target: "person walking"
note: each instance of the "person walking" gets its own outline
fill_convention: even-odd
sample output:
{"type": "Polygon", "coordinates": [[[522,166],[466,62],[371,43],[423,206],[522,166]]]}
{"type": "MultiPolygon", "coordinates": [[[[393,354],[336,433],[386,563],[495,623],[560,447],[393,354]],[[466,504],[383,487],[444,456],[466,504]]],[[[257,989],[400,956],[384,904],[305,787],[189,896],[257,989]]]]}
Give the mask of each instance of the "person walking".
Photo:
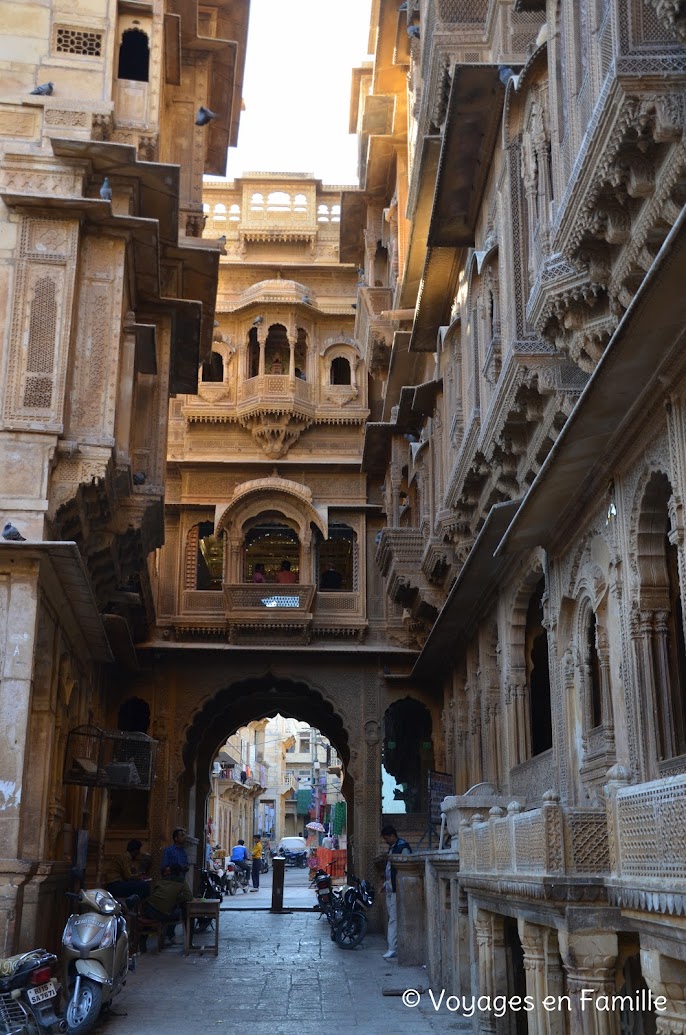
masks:
{"type": "Polygon", "coordinates": [[[251,854],[252,860],[252,885],[251,892],[257,892],[259,889],[259,883],[263,849],[259,834],[254,834],[254,843],[251,854]]]}
{"type": "Polygon", "coordinates": [[[386,959],[393,959],[397,957],[397,906],[396,891],[397,869],[392,863],[392,856],[411,854],[411,848],[408,842],[398,836],[396,828],[389,824],[381,828],[381,837],[388,846],[388,852],[383,890],[385,892],[388,918],[388,926],[387,935],[388,949],[382,956],[386,959]]]}

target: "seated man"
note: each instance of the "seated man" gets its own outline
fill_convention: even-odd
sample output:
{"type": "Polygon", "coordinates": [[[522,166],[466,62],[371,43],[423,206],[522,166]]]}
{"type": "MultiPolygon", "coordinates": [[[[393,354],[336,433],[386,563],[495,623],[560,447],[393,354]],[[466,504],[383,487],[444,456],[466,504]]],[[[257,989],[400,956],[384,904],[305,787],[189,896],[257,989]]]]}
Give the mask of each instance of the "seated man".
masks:
{"type": "Polygon", "coordinates": [[[169,876],[172,865],[179,866],[184,874],[189,871],[189,863],[185,848],[186,832],[184,828],[177,828],[173,831],[172,840],[172,844],[165,848],[162,856],[161,865],[161,870],[162,876],[169,876]]]}
{"type": "Polygon", "coordinates": [[[135,865],[141,858],[142,841],[133,838],[127,844],[125,852],[113,859],[105,869],[104,880],[104,888],[117,898],[125,898],[132,895],[138,895],[142,900],[150,894],[150,880],[133,873],[139,868],[135,865]]]}
{"type": "Polygon", "coordinates": [[[251,865],[248,861],[248,853],[243,839],[240,839],[237,844],[233,849],[231,853],[231,860],[237,868],[246,871],[250,876],[251,870],[251,865]]]}
{"type": "MultiPolygon", "coordinates": [[[[169,868],[169,875],[154,882],[149,896],[142,905],[142,915],[151,919],[167,923],[167,938],[172,945],[175,940],[175,927],[177,922],[185,917],[185,904],[193,899],[193,895],[184,878],[184,870],[180,865],[172,864],[169,868]]],[[[143,947],[144,941],[140,951],[145,951],[143,947]]]]}
{"type": "Polygon", "coordinates": [[[291,569],[291,565],[288,560],[284,560],[281,562],[280,569],[276,575],[276,582],[280,584],[293,584],[297,582],[297,576],[291,569]]]}

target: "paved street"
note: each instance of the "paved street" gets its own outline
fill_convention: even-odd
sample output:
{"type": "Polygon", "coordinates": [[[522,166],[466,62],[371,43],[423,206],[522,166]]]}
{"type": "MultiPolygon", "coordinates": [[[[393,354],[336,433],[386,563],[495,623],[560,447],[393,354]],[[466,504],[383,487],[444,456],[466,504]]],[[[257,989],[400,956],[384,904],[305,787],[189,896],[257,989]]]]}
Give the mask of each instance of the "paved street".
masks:
{"type": "MultiPolygon", "coordinates": [[[[328,926],[315,912],[301,911],[279,916],[267,912],[271,899],[271,873],[257,894],[240,894],[222,903],[219,956],[183,956],[177,946],[138,957],[138,966],[113,1009],[118,1016],[107,1016],[99,1028],[101,1035],[200,1035],[242,1032],[258,1035],[392,1035],[467,1032],[470,1023],[445,1009],[436,1012],[426,994],[417,1008],[404,1007],[399,991],[426,982],[425,972],[383,960],[386,943],[380,934],[369,934],[362,945],[352,952],[339,949],[330,939],[328,926]],[[384,989],[397,991],[394,995],[383,994],[384,989]]],[[[286,904],[310,906],[315,898],[307,886],[307,872],[287,870],[286,904]]]]}

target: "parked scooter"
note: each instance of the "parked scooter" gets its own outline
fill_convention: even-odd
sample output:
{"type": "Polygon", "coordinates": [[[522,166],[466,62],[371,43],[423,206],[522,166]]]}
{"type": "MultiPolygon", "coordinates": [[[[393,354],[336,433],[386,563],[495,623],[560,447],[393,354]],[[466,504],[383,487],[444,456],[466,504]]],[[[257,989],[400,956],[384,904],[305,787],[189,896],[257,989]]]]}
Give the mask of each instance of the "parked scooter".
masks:
{"type": "Polygon", "coordinates": [[[60,985],[53,972],[58,958],[44,949],[36,949],[26,953],[0,960],[0,1035],[35,1035],[45,1033],[67,1032],[67,1021],[56,1012],[60,1001],[60,985]]]}
{"type": "Polygon", "coordinates": [[[336,927],[342,916],[342,890],[333,886],[331,874],[319,868],[313,875],[310,886],[314,888],[317,898],[317,903],[316,907],[327,920],[331,927],[331,939],[335,940],[336,927]]]}
{"type": "MultiPolygon", "coordinates": [[[[102,1009],[119,993],[126,982],[129,966],[129,949],[127,923],[120,902],[104,889],[82,890],[76,894],[68,893],[87,909],[80,914],[72,914],[67,920],[62,939],[62,958],[67,985],[66,992],[67,1001],[66,1016],[69,1035],[84,1035],[92,1030],[102,1009]]],[[[127,904],[133,906],[133,900],[127,900],[127,904]]]]}

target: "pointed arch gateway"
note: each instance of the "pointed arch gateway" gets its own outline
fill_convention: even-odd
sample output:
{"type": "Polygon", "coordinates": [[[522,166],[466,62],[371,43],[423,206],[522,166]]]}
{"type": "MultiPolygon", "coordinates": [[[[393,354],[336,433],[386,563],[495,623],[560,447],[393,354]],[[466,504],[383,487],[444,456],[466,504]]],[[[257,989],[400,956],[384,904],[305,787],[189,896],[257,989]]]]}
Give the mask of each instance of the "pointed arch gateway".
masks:
{"type": "Polygon", "coordinates": [[[221,689],[194,714],[186,727],[182,750],[183,771],[179,777],[179,802],[184,806],[187,802],[188,829],[197,836],[202,837],[206,802],[210,789],[210,772],[212,760],[230,735],[251,721],[281,715],[307,722],[326,736],[343,762],[345,769],[342,791],[347,804],[347,823],[349,834],[349,845],[353,845],[355,783],[349,768],[351,756],[350,733],[342,716],[320,690],[297,678],[280,676],[268,671],[263,675],[244,678],[221,689]]]}

